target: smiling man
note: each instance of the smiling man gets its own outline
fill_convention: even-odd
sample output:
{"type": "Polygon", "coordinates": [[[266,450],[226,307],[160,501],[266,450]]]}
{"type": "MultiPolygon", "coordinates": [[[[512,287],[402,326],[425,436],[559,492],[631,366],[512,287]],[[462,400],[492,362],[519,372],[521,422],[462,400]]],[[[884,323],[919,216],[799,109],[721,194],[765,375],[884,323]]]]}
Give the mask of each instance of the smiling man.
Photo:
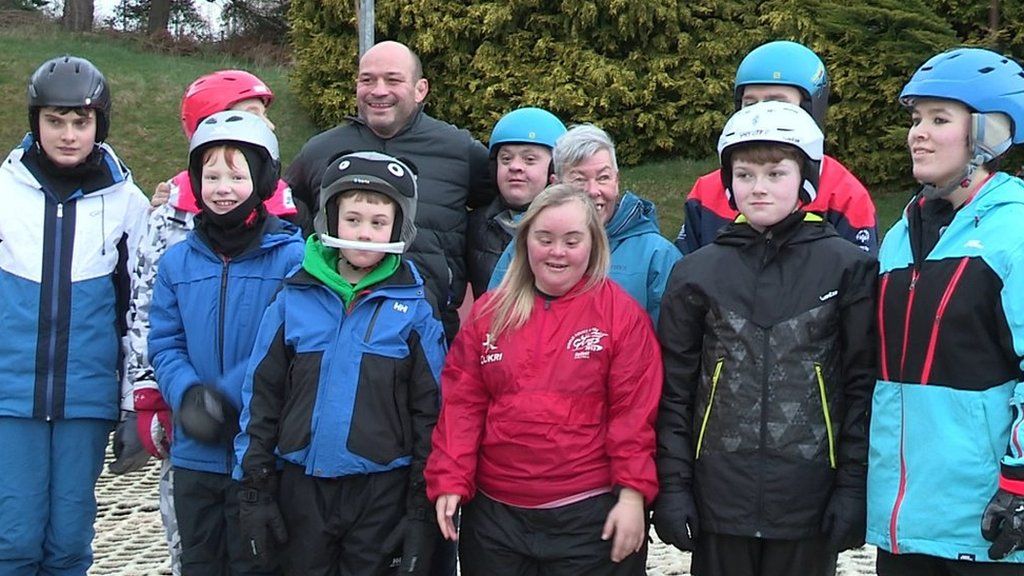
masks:
{"type": "Polygon", "coordinates": [[[488,150],[466,131],[432,117],[423,110],[430,82],[424,77],[419,57],[403,44],[386,40],[371,48],[361,58],[356,79],[357,116],[310,139],[291,164],[285,176],[296,198],[310,206],[317,206],[317,196],[324,170],[333,158],[345,151],[376,151],[409,160],[418,174],[419,198],[416,222],[419,232],[408,253],[427,281],[427,286],[437,301],[449,340],[458,328],[457,310],[466,290],[465,239],[467,209],[487,205],[496,194],[488,166],[488,150]]]}

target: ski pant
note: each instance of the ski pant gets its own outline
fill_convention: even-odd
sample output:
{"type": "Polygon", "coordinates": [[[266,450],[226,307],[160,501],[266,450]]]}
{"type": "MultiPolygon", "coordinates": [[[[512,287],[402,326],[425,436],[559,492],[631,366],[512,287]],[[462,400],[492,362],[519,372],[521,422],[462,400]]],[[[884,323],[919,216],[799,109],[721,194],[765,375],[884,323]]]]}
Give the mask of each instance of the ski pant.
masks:
{"type": "Polygon", "coordinates": [[[159,505],[162,523],[164,527],[170,557],[172,576],[181,576],[180,562],[181,545],[174,508],[173,495],[173,470],[169,458],[161,460],[161,468],[159,482],[159,505]]]}
{"type": "Polygon", "coordinates": [[[693,576],[733,576],[741,574],[752,576],[835,576],[838,554],[829,551],[825,537],[796,540],[782,540],[720,534],[708,532],[700,532],[692,558],[691,569],[693,576]]]}
{"type": "Polygon", "coordinates": [[[618,500],[612,493],[595,496],[576,503],[549,509],[526,509],[503,504],[479,493],[462,507],[459,543],[459,557],[463,576],[574,576],[584,574],[591,576],[628,576],[645,574],[646,544],[640,552],[631,554],[617,564],[611,560],[612,540],[602,540],[601,535],[608,513],[618,500]]]}
{"type": "Polygon", "coordinates": [[[282,560],[287,575],[294,576],[371,576],[397,573],[393,561],[401,555],[401,549],[395,551],[381,550],[381,545],[400,522],[405,513],[409,471],[405,468],[379,473],[332,478],[319,478],[306,475],[302,467],[286,463],[280,481],[279,504],[289,536],[282,560]]]}
{"type": "Polygon", "coordinates": [[[114,422],[100,419],[66,419],[51,421],[12,417],[0,417],[0,548],[0,574],[7,576],[84,576],[93,562],[92,544],[97,507],[95,486],[102,469],[106,445],[114,422]]]}
{"type": "Polygon", "coordinates": [[[257,565],[240,532],[238,495],[240,484],[232,480],[230,475],[197,471],[176,467],[173,473],[173,499],[181,545],[181,572],[188,576],[255,576],[260,575],[275,576],[281,573],[276,567],[264,568],[257,565]]]}
{"type": "Polygon", "coordinates": [[[977,562],[954,560],[919,554],[905,554],[895,555],[879,548],[877,552],[876,568],[878,576],[1024,576],[1024,565],[1015,563],[977,562]]]}

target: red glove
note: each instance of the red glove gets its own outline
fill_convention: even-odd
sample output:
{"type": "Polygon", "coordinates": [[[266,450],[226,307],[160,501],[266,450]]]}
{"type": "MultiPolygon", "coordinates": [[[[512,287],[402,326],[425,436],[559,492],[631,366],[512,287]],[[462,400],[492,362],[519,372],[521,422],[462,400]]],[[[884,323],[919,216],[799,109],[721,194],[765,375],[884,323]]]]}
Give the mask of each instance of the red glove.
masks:
{"type": "Polygon", "coordinates": [[[168,456],[173,435],[173,431],[171,411],[158,390],[154,388],[144,388],[134,390],[134,406],[137,413],[138,423],[138,433],[145,450],[158,459],[163,459],[168,456]]]}

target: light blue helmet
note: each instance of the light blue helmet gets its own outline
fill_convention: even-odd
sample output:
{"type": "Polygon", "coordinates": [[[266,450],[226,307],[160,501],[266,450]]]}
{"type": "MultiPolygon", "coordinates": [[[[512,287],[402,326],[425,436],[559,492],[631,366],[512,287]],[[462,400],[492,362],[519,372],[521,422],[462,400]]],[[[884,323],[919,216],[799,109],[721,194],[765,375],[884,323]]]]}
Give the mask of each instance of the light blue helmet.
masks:
{"type": "Polygon", "coordinates": [[[504,115],[495,125],[489,138],[489,150],[491,157],[495,156],[500,145],[513,143],[520,144],[537,144],[553,149],[558,138],[566,132],[566,127],[555,115],[544,109],[533,107],[528,107],[515,110],[504,115]]]}
{"type": "Polygon", "coordinates": [[[783,85],[794,86],[802,91],[801,107],[811,114],[817,124],[823,128],[827,110],[829,91],[829,79],[823,62],[813,51],[801,44],[790,41],[774,41],[762,45],[749,52],[741,62],[736,72],[734,96],[737,111],[742,105],[743,87],[754,84],[783,85]]]}
{"type": "Polygon", "coordinates": [[[916,71],[900,93],[900,103],[911,107],[915,98],[937,98],[958,101],[972,110],[971,141],[975,163],[986,162],[1001,155],[1013,145],[1024,142],[1024,71],[1020,65],[1010,58],[985,49],[973,48],[957,48],[933,56],[916,71]]]}

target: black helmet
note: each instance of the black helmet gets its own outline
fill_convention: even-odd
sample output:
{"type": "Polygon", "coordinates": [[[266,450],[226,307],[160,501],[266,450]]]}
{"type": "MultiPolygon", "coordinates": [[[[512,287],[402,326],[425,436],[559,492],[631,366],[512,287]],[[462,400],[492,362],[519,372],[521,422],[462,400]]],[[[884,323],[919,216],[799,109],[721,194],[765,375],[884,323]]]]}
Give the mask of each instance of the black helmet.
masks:
{"type": "Polygon", "coordinates": [[[39,109],[46,106],[66,108],[87,108],[95,110],[97,119],[96,142],[103,142],[108,135],[111,106],[111,99],[109,86],[103,74],[87,59],[66,55],[45,61],[32,75],[28,87],[28,98],[30,126],[34,136],[38,139],[39,131],[39,109]]]}

